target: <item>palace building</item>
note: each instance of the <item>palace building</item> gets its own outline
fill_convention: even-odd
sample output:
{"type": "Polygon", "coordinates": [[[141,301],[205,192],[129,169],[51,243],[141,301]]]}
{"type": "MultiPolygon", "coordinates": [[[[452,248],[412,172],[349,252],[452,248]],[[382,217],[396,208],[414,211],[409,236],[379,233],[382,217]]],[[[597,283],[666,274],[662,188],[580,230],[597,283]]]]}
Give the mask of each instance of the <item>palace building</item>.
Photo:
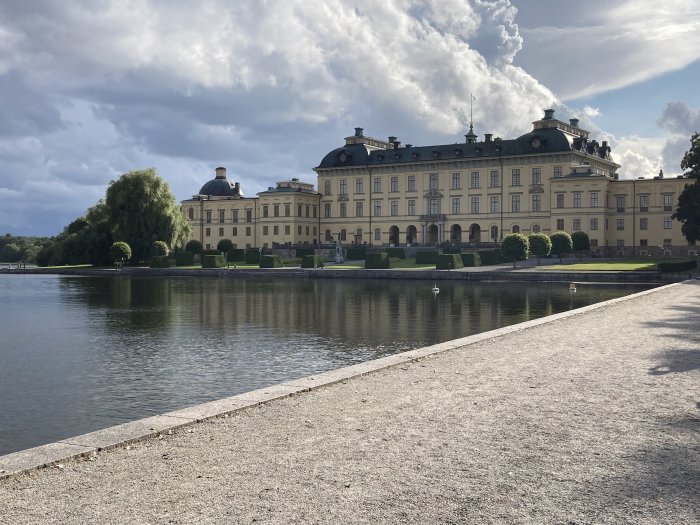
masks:
{"type": "Polygon", "coordinates": [[[566,122],[554,118],[554,110],[546,110],[543,118],[534,122],[532,131],[514,139],[501,139],[486,133],[480,141],[471,126],[462,143],[430,146],[402,145],[395,136],[382,140],[365,136],[361,127],[345,140],[344,145],[326,154],[316,168],[318,193],[312,185],[291,179],[249,198],[243,197],[239,185],[227,181],[225,168],[216,168],[216,178],[206,183],[197,195],[181,204],[193,228],[193,237],[212,248],[225,237],[241,248],[326,243],[339,235],[342,242],[378,246],[481,245],[498,242],[506,234],[518,232],[522,234],[585,231],[590,237],[592,251],[607,257],[667,253],[687,255],[689,246],[681,232],[680,223],[670,219],[687,178],[664,178],[661,171],[657,177],[619,180],[607,141],[597,142],[573,118],[566,122]]]}

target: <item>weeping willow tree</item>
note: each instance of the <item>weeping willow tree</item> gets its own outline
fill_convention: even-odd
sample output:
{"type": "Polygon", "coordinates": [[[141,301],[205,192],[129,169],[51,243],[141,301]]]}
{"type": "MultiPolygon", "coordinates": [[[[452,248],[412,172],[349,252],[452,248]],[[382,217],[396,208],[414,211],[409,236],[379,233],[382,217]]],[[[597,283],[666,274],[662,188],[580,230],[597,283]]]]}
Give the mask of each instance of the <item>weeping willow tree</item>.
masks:
{"type": "Polygon", "coordinates": [[[130,171],[108,185],[105,200],[114,241],[124,241],[132,248],[132,260],[136,262],[147,260],[151,253],[151,249],[155,241],[165,241],[170,248],[183,244],[190,234],[190,226],[182,214],[179,206],[168,185],[156,173],[155,169],[130,171]]]}

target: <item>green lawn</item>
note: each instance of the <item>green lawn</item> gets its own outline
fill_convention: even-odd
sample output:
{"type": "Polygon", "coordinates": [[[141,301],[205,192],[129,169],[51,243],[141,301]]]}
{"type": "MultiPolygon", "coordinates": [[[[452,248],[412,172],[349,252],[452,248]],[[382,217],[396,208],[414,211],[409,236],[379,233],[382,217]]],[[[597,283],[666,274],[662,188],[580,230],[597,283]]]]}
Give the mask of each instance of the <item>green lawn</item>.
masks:
{"type": "Polygon", "coordinates": [[[599,261],[581,262],[572,264],[547,266],[546,270],[563,271],[656,271],[658,262],[669,262],[684,261],[688,259],[684,258],[677,259],[661,258],[645,258],[643,259],[625,259],[606,261],[599,261]]]}

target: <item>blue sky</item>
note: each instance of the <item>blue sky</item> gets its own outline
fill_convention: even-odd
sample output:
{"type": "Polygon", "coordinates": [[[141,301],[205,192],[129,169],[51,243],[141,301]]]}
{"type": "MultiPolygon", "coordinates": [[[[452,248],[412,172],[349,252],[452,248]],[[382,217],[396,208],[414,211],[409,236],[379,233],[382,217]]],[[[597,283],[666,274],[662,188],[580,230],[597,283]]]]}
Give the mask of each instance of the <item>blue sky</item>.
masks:
{"type": "Polygon", "coordinates": [[[21,0],[0,2],[0,220],[0,234],[54,235],[104,195],[107,184],[127,171],[154,166],[179,200],[195,194],[221,164],[248,196],[293,176],[315,184],[314,165],[358,126],[374,137],[396,136],[404,143],[427,145],[460,141],[468,128],[470,92],[477,98],[474,108],[475,131],[511,138],[527,132],[545,107],[554,107],[560,119],[578,117],[596,140],[609,140],[622,177],[654,176],[661,166],[667,174],[680,173],[679,163],[691,133],[700,128],[700,4],[695,0],[560,1],[536,0],[260,0],[145,0],[138,2],[76,0],[38,4],[21,0]]]}

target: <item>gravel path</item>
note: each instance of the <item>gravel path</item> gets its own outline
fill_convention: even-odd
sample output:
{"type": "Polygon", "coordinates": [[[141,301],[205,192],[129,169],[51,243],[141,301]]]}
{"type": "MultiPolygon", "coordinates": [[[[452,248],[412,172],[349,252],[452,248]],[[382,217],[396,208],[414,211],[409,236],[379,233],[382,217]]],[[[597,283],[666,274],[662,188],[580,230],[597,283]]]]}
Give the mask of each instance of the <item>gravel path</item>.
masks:
{"type": "Polygon", "coordinates": [[[481,342],[432,357],[270,403],[125,448],[99,453],[96,457],[0,481],[0,524],[119,523],[142,524],[238,523],[565,524],[700,524],[700,282],[688,282],[582,314],[481,342]]]}

